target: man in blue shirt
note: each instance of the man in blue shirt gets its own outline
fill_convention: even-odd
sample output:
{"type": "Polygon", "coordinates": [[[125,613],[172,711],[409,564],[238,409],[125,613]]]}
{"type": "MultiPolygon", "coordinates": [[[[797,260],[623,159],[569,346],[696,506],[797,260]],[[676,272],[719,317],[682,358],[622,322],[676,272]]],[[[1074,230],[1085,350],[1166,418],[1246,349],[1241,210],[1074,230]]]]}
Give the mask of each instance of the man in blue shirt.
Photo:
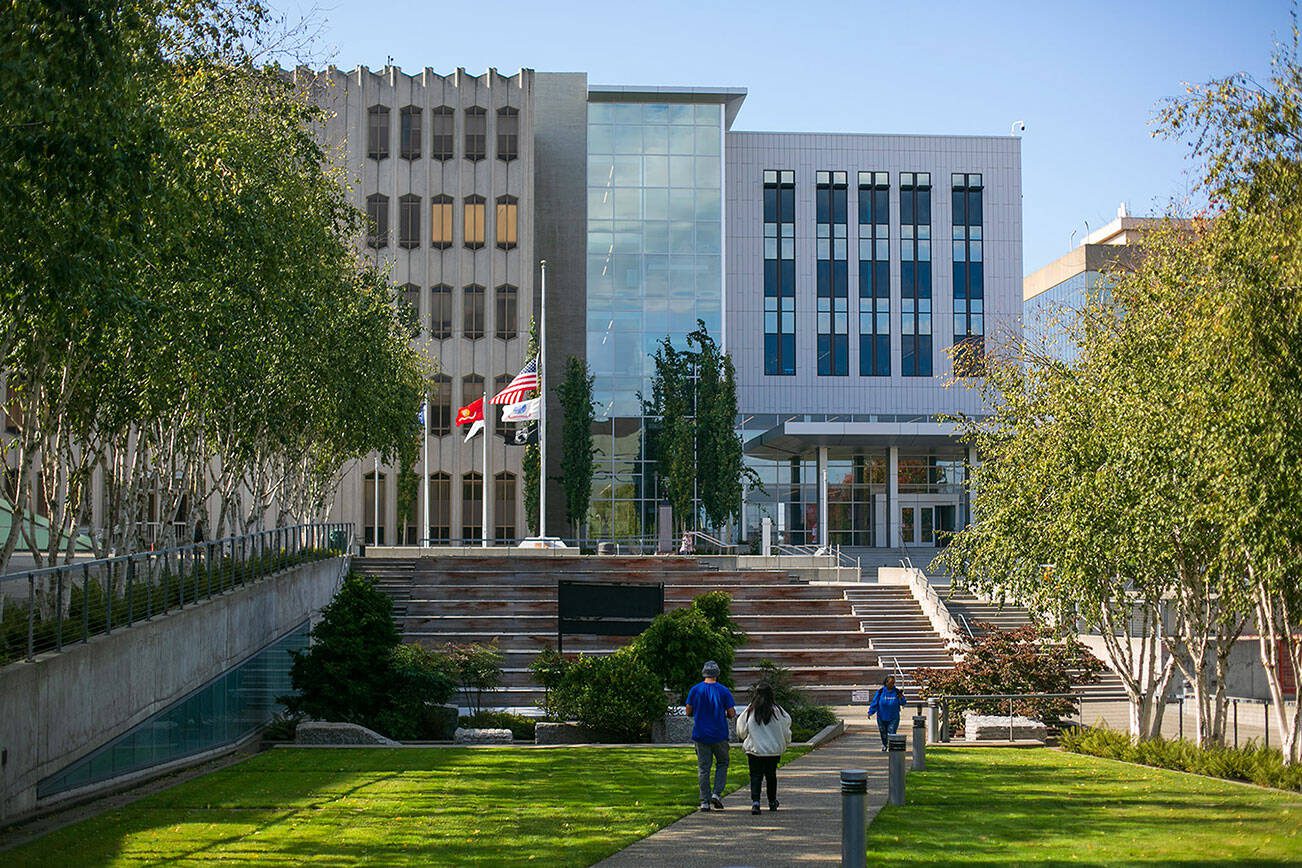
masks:
{"type": "Polygon", "coordinates": [[[686,700],[686,714],[694,720],[692,737],[698,758],[698,777],[701,811],[724,809],[722,798],[729,762],[729,734],[727,721],[735,716],[734,699],[728,688],[717,682],[721,667],[711,659],[705,663],[702,670],[703,681],[691,688],[686,700]],[[710,787],[710,771],[712,760],[715,768],[713,791],[710,787]]]}

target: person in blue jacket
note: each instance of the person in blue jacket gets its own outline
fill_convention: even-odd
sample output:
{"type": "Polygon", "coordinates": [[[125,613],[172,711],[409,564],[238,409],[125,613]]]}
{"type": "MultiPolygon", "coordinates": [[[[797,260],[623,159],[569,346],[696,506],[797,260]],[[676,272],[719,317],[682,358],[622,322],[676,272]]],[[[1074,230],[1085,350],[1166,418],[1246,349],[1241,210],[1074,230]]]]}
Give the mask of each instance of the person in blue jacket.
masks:
{"type": "Polygon", "coordinates": [[[906,702],[904,695],[896,686],[895,676],[889,675],[885,678],[883,686],[872,696],[867,713],[870,718],[876,715],[882,743],[882,752],[888,751],[888,736],[897,732],[902,708],[906,702]]]}

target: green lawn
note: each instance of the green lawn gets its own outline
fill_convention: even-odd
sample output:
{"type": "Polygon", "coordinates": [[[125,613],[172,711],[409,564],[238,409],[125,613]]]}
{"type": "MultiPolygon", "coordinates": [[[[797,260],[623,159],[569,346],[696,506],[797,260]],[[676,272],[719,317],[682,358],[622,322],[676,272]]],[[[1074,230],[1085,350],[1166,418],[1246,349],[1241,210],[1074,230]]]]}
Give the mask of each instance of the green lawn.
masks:
{"type": "MultiPolygon", "coordinates": [[[[694,810],[697,802],[695,758],[691,748],[456,749],[376,749],[274,750],[59,831],[0,857],[5,866],[170,863],[385,865],[510,864],[589,865],[694,810]]],[[[735,788],[746,781],[745,753],[734,747],[729,779],[735,788]]]]}
{"type": "Polygon", "coordinates": [[[1302,796],[1113,761],[1043,749],[981,748],[929,748],[926,772],[909,772],[904,808],[884,807],[868,830],[868,864],[1037,863],[1118,864],[1134,863],[1221,864],[1232,861],[1247,864],[1302,864],[1302,796]]]}

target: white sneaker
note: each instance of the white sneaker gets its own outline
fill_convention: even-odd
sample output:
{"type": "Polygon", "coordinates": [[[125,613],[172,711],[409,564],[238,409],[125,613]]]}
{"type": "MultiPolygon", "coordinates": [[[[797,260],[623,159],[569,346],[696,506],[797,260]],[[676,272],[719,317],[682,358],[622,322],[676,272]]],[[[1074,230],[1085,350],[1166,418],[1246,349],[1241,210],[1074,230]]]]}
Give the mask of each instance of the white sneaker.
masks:
{"type": "Polygon", "coordinates": [[[723,810],[725,807],[720,794],[714,794],[711,796],[710,803],[711,807],[715,810],[723,810]]]}
{"type": "Polygon", "coordinates": [[[709,812],[711,809],[709,801],[702,801],[699,806],[699,811],[704,812],[709,812]]]}

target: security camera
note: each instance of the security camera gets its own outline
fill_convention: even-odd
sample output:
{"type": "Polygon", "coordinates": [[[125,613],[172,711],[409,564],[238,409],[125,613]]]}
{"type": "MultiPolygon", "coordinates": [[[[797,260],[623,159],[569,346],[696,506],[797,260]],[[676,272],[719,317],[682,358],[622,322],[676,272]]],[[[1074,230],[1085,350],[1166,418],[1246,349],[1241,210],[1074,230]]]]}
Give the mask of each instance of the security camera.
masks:
{"type": "Polygon", "coordinates": [[[1020,132],[1025,132],[1026,128],[1026,125],[1024,121],[1019,120],[1014,122],[1011,126],[1010,134],[1015,136],[1020,132]]]}

